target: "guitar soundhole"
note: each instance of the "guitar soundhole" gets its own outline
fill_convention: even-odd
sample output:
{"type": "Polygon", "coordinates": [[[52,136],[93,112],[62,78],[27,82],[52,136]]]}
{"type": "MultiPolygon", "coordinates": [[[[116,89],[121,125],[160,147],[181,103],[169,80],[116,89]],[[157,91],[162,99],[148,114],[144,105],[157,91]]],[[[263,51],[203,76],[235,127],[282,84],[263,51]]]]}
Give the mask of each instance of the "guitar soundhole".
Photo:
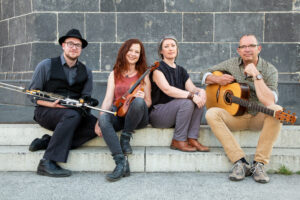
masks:
{"type": "Polygon", "coordinates": [[[227,104],[232,104],[232,100],[231,96],[233,95],[232,91],[228,90],[226,90],[225,93],[224,98],[224,102],[227,104]]]}

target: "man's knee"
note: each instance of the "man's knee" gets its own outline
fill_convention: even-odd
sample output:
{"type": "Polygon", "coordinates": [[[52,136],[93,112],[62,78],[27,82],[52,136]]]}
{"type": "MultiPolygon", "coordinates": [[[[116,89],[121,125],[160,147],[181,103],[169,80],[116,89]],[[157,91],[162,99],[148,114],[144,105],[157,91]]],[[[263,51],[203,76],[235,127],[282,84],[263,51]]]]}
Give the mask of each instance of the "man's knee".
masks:
{"type": "Polygon", "coordinates": [[[207,122],[211,122],[215,121],[217,117],[219,112],[220,112],[220,108],[214,107],[210,108],[209,108],[206,113],[205,116],[205,117],[207,121],[207,122]]]}
{"type": "Polygon", "coordinates": [[[81,115],[80,113],[75,110],[69,109],[68,109],[64,115],[64,118],[71,120],[75,122],[79,122],[80,121],[82,116],[81,115]]]}

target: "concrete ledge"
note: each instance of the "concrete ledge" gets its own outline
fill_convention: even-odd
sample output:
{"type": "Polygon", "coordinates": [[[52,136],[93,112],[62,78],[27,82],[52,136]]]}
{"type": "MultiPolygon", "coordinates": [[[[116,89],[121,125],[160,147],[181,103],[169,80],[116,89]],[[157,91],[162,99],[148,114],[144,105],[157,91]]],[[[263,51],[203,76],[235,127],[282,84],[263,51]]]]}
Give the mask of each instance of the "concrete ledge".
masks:
{"type": "MultiPolygon", "coordinates": [[[[133,147],[133,154],[129,156],[130,167],[132,172],[226,172],[230,171],[232,165],[227,158],[222,148],[212,148],[210,152],[206,153],[200,152],[187,153],[169,149],[168,147],[133,147]]],[[[67,163],[61,165],[64,167],[76,171],[91,171],[102,172],[111,171],[114,169],[115,165],[108,149],[104,147],[82,147],[76,150],[71,150],[67,163]]],[[[28,152],[28,146],[0,146],[0,171],[35,171],[44,151],[32,152],[28,152]]],[[[300,151],[297,149],[284,149],[274,148],[270,163],[265,169],[278,169],[283,165],[293,171],[300,171],[300,151]]],[[[248,159],[252,161],[255,150],[254,148],[246,148],[244,149],[248,159]]]]}
{"type": "MultiPolygon", "coordinates": [[[[231,170],[232,164],[226,156],[222,148],[212,148],[210,152],[193,152],[189,153],[185,152],[175,151],[168,148],[156,147],[146,147],[146,169],[144,169],[148,172],[184,172],[182,171],[189,172],[195,171],[204,172],[227,172],[231,170]]],[[[297,149],[290,149],[274,148],[273,151],[270,162],[270,164],[266,165],[266,170],[271,169],[278,170],[283,164],[289,169],[293,171],[300,171],[300,151],[297,149]]],[[[254,157],[255,152],[255,148],[243,148],[247,156],[246,155],[247,160],[252,162],[254,157]]]]}
{"type": "MultiPolygon", "coordinates": [[[[41,127],[37,124],[0,124],[0,145],[29,145],[34,138],[40,137],[45,134],[52,134],[52,132],[41,127]]],[[[171,142],[173,135],[173,128],[162,129],[158,128],[153,128],[149,125],[148,127],[136,131],[131,142],[132,146],[169,146],[171,142]]],[[[300,148],[300,144],[299,140],[300,134],[300,126],[283,126],[283,127],[274,147],[287,148],[300,148]]],[[[242,147],[256,147],[259,136],[259,132],[253,131],[238,131],[234,133],[235,137],[242,147]]],[[[200,142],[211,147],[221,147],[221,145],[209,128],[209,126],[201,126],[199,137],[200,142]]],[[[84,146],[99,146],[103,147],[107,145],[104,142],[103,138],[98,137],[86,143],[84,146]]]]}
{"type": "MultiPolygon", "coordinates": [[[[61,166],[74,171],[100,171],[102,172],[111,171],[114,169],[115,165],[110,152],[107,148],[103,147],[82,147],[78,149],[72,150],[71,149],[68,159],[67,163],[61,163],[61,166]]],[[[44,151],[31,152],[28,150],[28,146],[0,146],[0,171],[36,171],[39,161],[43,157],[44,151]]],[[[133,147],[134,154],[129,157],[130,167],[133,172],[144,172],[144,147],[133,147]]]]}

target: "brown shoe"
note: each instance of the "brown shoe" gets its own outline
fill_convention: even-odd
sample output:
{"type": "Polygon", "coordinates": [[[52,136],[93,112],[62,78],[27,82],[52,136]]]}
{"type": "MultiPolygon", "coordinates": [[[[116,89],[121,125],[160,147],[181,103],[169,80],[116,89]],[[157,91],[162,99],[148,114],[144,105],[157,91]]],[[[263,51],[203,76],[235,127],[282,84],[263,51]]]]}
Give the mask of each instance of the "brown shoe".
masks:
{"type": "Polygon", "coordinates": [[[205,146],[200,143],[199,143],[197,139],[188,138],[188,142],[191,146],[196,147],[197,151],[204,152],[209,152],[210,150],[209,148],[205,146]]]}
{"type": "Polygon", "coordinates": [[[178,141],[173,139],[170,147],[171,149],[178,150],[186,152],[194,152],[198,150],[196,148],[189,145],[187,141],[178,141]]]}

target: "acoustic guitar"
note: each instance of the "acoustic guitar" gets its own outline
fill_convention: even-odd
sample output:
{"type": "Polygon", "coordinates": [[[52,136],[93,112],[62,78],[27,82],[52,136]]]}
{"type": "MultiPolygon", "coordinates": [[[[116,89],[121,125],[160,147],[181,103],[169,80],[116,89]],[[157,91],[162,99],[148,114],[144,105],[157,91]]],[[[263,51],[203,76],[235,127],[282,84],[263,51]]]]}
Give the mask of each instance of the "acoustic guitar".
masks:
{"type": "MultiPolygon", "coordinates": [[[[291,114],[289,110],[287,114],[284,109],[282,112],[281,110],[277,111],[270,109],[252,102],[249,102],[248,99],[250,95],[250,89],[247,84],[233,83],[227,85],[223,86],[216,84],[207,85],[206,90],[207,100],[206,105],[207,109],[213,107],[217,107],[222,108],[229,112],[232,116],[239,116],[244,114],[247,109],[256,111],[264,113],[274,117],[282,122],[284,121],[293,124],[296,122],[297,117],[295,113],[291,114]]],[[[220,76],[224,74],[220,71],[216,71],[212,73],[217,76],[220,76]]]]}

